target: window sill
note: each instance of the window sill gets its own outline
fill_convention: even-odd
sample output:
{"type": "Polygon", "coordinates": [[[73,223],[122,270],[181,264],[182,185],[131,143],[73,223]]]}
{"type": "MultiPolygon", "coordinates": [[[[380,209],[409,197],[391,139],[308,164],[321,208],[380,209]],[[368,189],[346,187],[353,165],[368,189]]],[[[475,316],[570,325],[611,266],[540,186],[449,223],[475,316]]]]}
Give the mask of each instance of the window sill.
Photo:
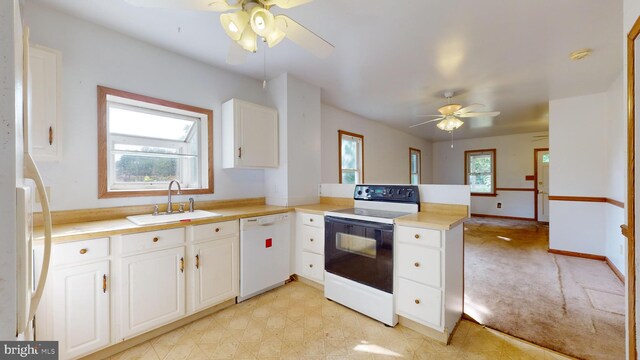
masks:
{"type": "Polygon", "coordinates": [[[488,197],[497,197],[497,193],[472,193],[469,195],[473,196],[488,197]]]}
{"type": "MultiPolygon", "coordinates": [[[[165,189],[163,190],[112,190],[99,194],[98,198],[102,199],[105,198],[113,198],[132,197],[155,196],[167,196],[169,190],[165,189]]],[[[210,194],[214,193],[212,188],[207,188],[203,189],[183,189],[179,195],[202,194],[210,194]]],[[[172,193],[174,196],[178,195],[176,186],[174,187],[172,193]]]]}

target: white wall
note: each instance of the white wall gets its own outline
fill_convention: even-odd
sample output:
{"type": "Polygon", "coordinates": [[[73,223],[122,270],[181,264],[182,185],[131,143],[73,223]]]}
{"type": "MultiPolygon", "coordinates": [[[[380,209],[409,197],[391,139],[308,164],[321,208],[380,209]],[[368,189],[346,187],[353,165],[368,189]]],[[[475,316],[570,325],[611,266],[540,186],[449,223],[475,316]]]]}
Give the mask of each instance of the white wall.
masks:
{"type": "Polygon", "coordinates": [[[161,203],[167,200],[163,197],[153,197],[106,199],[97,199],[97,103],[96,86],[101,85],[214,110],[214,182],[215,194],[195,196],[196,200],[226,199],[264,196],[263,170],[222,170],[221,165],[221,125],[219,121],[222,103],[234,97],[271,106],[259,81],[218,69],[159,48],[96,25],[30,2],[26,2],[25,13],[25,22],[31,29],[32,43],[60,50],[62,54],[62,122],[64,138],[62,146],[63,160],[59,162],[39,163],[46,183],[51,187],[51,205],[54,210],[60,210],[142,204],[161,203]]]}
{"type": "MultiPolygon", "coordinates": [[[[525,180],[526,175],[534,175],[534,148],[548,148],[548,139],[535,138],[534,136],[549,135],[545,132],[458,140],[453,141],[454,148],[451,148],[451,141],[437,142],[433,144],[433,184],[464,184],[465,178],[464,170],[465,162],[464,153],[469,150],[490,149],[496,149],[496,187],[502,188],[533,189],[534,182],[525,180]]],[[[497,191],[498,196],[494,197],[476,196],[471,196],[471,213],[476,214],[514,217],[534,219],[534,191],[497,191]],[[502,207],[497,209],[497,203],[501,203],[502,207]]]]}
{"type": "Polygon", "coordinates": [[[321,137],[320,100],[321,96],[319,87],[313,86],[286,73],[268,82],[268,91],[269,97],[279,111],[279,131],[280,163],[279,168],[265,170],[265,193],[267,204],[286,206],[314,203],[318,201],[318,186],[320,182],[320,147],[321,137]]]}
{"type": "Polygon", "coordinates": [[[403,132],[383,124],[337,108],[323,103],[321,108],[322,130],[322,183],[334,183],[338,181],[338,129],[364,135],[364,179],[366,183],[405,184],[409,182],[409,147],[420,149],[422,157],[422,176],[421,183],[430,183],[432,179],[432,156],[431,143],[426,140],[403,132]]]}
{"type": "MultiPolygon", "coordinates": [[[[550,194],[554,196],[602,197],[624,202],[626,165],[625,105],[622,73],[606,92],[550,101],[550,132],[552,160],[550,170],[550,194]]],[[[625,223],[624,210],[610,203],[598,202],[594,203],[575,201],[550,201],[550,248],[554,249],[607,256],[624,275],[625,269],[625,240],[620,233],[620,225],[625,223]]]]}
{"type": "MultiPolygon", "coordinates": [[[[606,197],[621,202],[626,202],[626,174],[627,166],[626,145],[626,100],[623,82],[623,71],[606,93],[606,111],[608,119],[606,130],[606,176],[606,197]]],[[[619,226],[626,223],[625,209],[611,204],[605,204],[605,236],[606,240],[605,255],[624,275],[626,271],[626,239],[621,233],[619,226]]]]}

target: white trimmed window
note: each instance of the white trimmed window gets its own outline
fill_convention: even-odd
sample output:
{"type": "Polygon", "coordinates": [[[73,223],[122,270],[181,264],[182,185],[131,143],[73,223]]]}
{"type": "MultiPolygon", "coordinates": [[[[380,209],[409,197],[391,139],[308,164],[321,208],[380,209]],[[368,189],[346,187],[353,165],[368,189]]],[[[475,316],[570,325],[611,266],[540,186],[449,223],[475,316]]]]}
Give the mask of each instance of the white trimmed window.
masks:
{"type": "Polygon", "coordinates": [[[158,191],[166,192],[168,183],[173,180],[179,181],[185,194],[192,193],[211,193],[213,189],[210,148],[212,119],[212,111],[105,88],[99,87],[100,99],[99,105],[100,109],[99,123],[101,148],[100,155],[100,197],[143,195],[159,195],[158,191]]]}
{"type": "Polygon", "coordinates": [[[485,150],[479,150],[465,151],[465,171],[466,175],[464,183],[470,185],[470,191],[472,195],[496,195],[496,168],[495,164],[496,160],[496,149],[487,149],[485,150]]]}
{"type": "Polygon", "coordinates": [[[364,159],[364,137],[365,136],[340,130],[338,131],[339,171],[339,182],[345,184],[359,184],[364,182],[364,171],[363,167],[364,159]]]}
{"type": "Polygon", "coordinates": [[[420,184],[421,178],[421,150],[413,148],[409,148],[410,160],[410,184],[415,185],[420,184]]]}

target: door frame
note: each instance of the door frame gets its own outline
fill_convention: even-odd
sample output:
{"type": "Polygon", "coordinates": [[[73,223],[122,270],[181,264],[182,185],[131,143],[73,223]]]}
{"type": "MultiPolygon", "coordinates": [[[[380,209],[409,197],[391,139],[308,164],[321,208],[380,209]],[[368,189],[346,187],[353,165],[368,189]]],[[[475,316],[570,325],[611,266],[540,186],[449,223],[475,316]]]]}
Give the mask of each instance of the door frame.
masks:
{"type": "Polygon", "coordinates": [[[538,152],[545,151],[549,151],[549,150],[548,146],[547,148],[534,148],[534,220],[538,222],[538,167],[537,160],[538,156],[538,152]]]}
{"type": "Polygon", "coordinates": [[[627,36],[627,158],[627,197],[626,201],[627,217],[627,224],[621,226],[623,235],[627,238],[627,271],[626,275],[627,283],[628,302],[627,314],[628,338],[627,351],[629,355],[629,359],[637,359],[636,342],[636,298],[635,294],[636,288],[635,265],[635,148],[635,40],[640,36],[640,16],[636,21],[627,36]]]}

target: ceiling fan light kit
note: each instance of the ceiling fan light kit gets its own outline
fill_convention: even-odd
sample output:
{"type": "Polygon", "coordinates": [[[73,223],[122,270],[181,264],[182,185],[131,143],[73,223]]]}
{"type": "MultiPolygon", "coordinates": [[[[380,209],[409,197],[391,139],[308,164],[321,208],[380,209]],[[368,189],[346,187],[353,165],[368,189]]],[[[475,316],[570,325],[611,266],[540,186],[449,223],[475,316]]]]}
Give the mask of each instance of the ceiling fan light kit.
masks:
{"type": "Polygon", "coordinates": [[[269,48],[274,47],[286,37],[296,44],[320,58],[326,58],[332,53],[334,46],[297,22],[283,14],[275,15],[270,11],[271,7],[276,6],[283,9],[293,8],[310,2],[313,0],[238,0],[232,1],[226,0],[124,0],[135,6],[153,8],[182,9],[189,10],[223,12],[220,16],[220,22],[224,31],[234,42],[227,58],[227,64],[239,64],[245,62],[245,58],[234,50],[239,47],[249,52],[255,53],[258,48],[257,40],[260,36],[269,48]]]}
{"type": "Polygon", "coordinates": [[[451,99],[454,94],[452,91],[446,91],[444,94],[448,101],[448,104],[439,108],[440,115],[421,115],[418,117],[436,117],[436,118],[410,126],[410,128],[438,121],[436,126],[440,129],[451,133],[455,130],[461,127],[464,123],[460,118],[485,117],[493,117],[498,116],[501,112],[471,112],[474,110],[482,107],[485,105],[478,104],[474,104],[464,107],[459,104],[451,104],[451,99]]]}

